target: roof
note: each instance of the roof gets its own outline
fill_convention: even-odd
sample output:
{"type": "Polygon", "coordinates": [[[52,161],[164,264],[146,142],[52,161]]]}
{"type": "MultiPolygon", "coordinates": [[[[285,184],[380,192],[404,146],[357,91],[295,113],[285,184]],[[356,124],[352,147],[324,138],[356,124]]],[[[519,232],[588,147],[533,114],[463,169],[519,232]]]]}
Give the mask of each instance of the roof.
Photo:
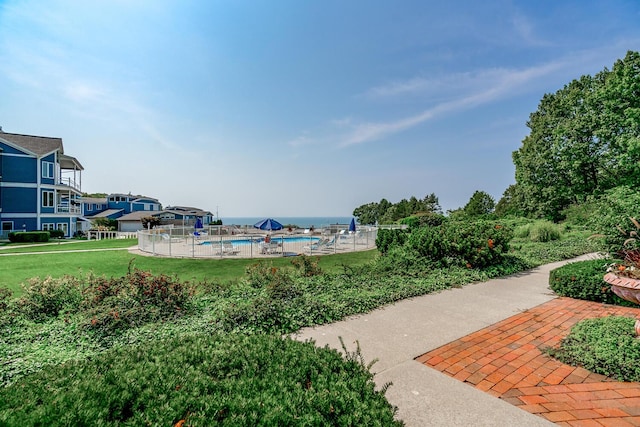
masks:
{"type": "Polygon", "coordinates": [[[165,212],[177,213],[183,215],[187,214],[188,215],[205,216],[209,216],[214,215],[210,212],[197,208],[193,207],[177,206],[169,206],[164,209],[165,212]]]}
{"type": "Polygon", "coordinates": [[[83,197],[82,196],[82,201],[83,203],[96,204],[106,204],[108,199],[104,198],[83,197]]]}
{"type": "Polygon", "coordinates": [[[105,218],[123,211],[123,209],[109,209],[104,211],[97,214],[91,216],[87,216],[86,218],[91,219],[101,218],[105,218]]]}
{"type": "Polygon", "coordinates": [[[130,193],[129,194],[119,193],[112,193],[107,196],[108,197],[113,197],[115,196],[128,197],[133,199],[130,201],[136,201],[140,199],[151,200],[158,202],[159,202],[159,200],[155,198],[142,195],[134,195],[130,193]]]}
{"type": "Polygon", "coordinates": [[[140,221],[142,218],[147,217],[154,216],[159,212],[155,211],[137,211],[124,215],[117,219],[117,221],[140,221]]]}
{"type": "Polygon", "coordinates": [[[38,156],[42,156],[55,151],[59,151],[61,167],[65,169],[83,169],[80,163],[73,157],[64,155],[64,150],[62,140],[61,138],[53,137],[47,137],[28,135],[8,133],[0,130],[0,138],[9,142],[25,150],[38,156]]]}

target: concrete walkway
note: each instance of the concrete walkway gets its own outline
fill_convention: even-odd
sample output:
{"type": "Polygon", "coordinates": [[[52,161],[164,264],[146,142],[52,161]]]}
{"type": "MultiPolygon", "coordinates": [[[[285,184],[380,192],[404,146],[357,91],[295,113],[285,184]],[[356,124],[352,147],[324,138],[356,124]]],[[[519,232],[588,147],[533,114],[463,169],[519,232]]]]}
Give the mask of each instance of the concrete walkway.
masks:
{"type": "Polygon", "coordinates": [[[375,380],[379,386],[393,382],[386,395],[389,401],[398,407],[398,417],[409,426],[547,426],[554,425],[549,422],[420,363],[414,359],[423,354],[521,312],[557,298],[548,287],[548,277],[551,270],[571,261],[597,258],[594,253],[571,260],[545,265],[524,273],[402,301],[366,314],[335,323],[301,330],[295,338],[302,340],[313,339],[318,346],[328,346],[341,350],[339,336],[343,339],[348,351],[355,351],[357,341],[366,360],[379,359],[372,369],[376,373],[375,380]]]}

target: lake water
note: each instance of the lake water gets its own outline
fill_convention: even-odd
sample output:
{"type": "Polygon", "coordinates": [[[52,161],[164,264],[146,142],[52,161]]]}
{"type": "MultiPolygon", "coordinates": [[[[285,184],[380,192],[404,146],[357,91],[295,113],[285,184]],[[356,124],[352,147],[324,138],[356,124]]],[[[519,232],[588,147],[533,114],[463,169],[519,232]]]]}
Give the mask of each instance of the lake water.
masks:
{"type": "MultiPolygon", "coordinates": [[[[312,226],[315,228],[319,228],[326,227],[332,224],[339,224],[348,225],[353,217],[349,216],[334,216],[332,217],[272,217],[277,221],[284,225],[282,226],[294,225],[300,228],[308,228],[312,226]]],[[[224,225],[251,226],[266,218],[263,217],[220,217],[224,225]]]]}

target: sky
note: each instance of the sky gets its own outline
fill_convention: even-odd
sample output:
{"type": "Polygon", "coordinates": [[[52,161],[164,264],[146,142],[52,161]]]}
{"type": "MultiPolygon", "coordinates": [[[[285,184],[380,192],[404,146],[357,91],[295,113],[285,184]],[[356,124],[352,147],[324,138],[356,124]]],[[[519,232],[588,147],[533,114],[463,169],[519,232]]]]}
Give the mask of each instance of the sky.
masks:
{"type": "Polygon", "coordinates": [[[515,182],[512,154],[528,133],[527,120],[545,93],[553,93],[580,76],[609,69],[630,50],[640,50],[640,3],[636,0],[521,0],[452,1],[306,0],[173,0],[93,0],[0,0],[0,125],[5,132],[63,138],[65,154],[76,157],[83,164],[82,191],[90,193],[133,193],[157,198],[164,205],[193,206],[226,216],[348,216],[360,205],[385,199],[394,202],[435,193],[444,211],[463,207],[477,189],[489,193],[497,202],[507,187],[515,182]]]}

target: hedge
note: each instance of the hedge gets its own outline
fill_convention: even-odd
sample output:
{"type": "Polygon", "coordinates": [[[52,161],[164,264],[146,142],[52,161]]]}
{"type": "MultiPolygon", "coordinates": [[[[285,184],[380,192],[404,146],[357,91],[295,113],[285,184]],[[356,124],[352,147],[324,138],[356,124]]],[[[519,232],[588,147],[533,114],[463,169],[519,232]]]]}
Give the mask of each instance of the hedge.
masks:
{"type": "Polygon", "coordinates": [[[600,259],[581,261],[567,264],[550,272],[549,281],[550,288],[559,295],[579,299],[623,306],[637,307],[637,304],[625,300],[619,297],[611,291],[611,286],[603,280],[607,267],[613,260],[600,259]]]}
{"type": "Polygon", "coordinates": [[[19,243],[42,242],[48,242],[51,234],[47,231],[33,231],[31,232],[10,232],[8,236],[9,240],[13,243],[19,243]]]}

